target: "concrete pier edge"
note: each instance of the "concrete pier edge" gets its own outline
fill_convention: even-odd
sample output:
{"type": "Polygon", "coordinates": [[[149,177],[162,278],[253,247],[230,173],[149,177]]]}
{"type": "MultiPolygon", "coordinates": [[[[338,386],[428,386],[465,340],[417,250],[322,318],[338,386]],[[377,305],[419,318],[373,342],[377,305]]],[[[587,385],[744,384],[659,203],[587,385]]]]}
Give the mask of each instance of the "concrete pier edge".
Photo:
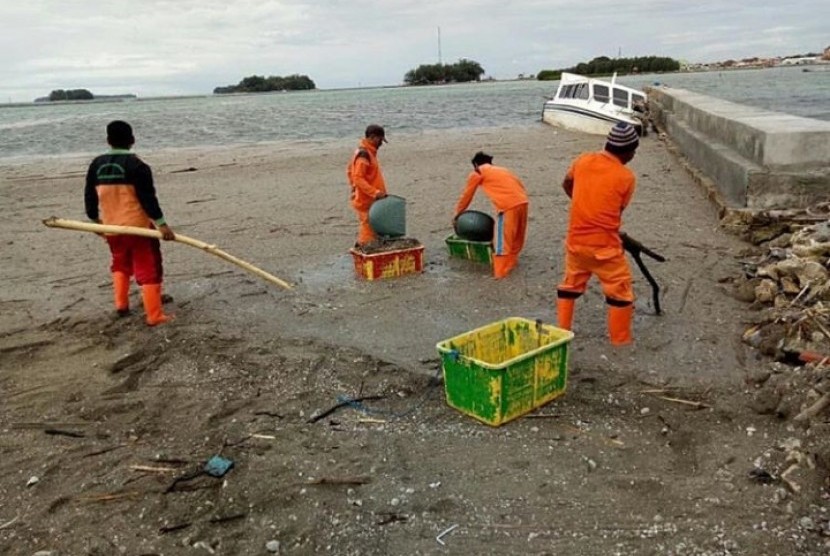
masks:
{"type": "Polygon", "coordinates": [[[721,219],[729,212],[757,211],[767,209],[802,208],[830,198],[830,122],[788,115],[738,104],[680,89],[647,87],[652,121],[671,150],[715,205],[721,219]]]}

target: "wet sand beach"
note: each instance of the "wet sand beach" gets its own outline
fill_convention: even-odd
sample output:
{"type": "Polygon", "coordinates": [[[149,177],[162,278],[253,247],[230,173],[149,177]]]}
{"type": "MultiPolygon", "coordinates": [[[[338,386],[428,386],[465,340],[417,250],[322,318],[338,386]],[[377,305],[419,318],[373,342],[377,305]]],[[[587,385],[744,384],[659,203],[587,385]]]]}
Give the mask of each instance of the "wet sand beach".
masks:
{"type": "MultiPolygon", "coordinates": [[[[739,342],[750,308],[731,297],[721,282],[738,272],[743,243],[719,230],[716,210],[655,133],[645,138],[632,165],[639,187],[623,221],[626,232],[669,259],[665,264],[645,260],[661,286],[664,315],[655,317],[648,284],[632,263],[637,297],[633,346],[615,351],[606,340],[604,299],[596,280],[577,306],[568,391],[531,415],[498,428],[487,427],[446,406],[435,343],[511,315],[554,322],[555,287],[562,274],[568,199],[559,187],[570,162],[580,152],[602,148],[602,140],[541,125],[521,128],[391,135],[379,154],[389,192],[407,198],[408,234],[425,245],[425,273],[377,282],[356,281],[348,249],[354,242],[357,221],[347,202],[345,167],[356,140],[143,152],[139,136],[136,152],[153,167],[160,202],[174,231],[211,243],[295,285],[286,292],[206,253],[177,244],[163,243],[166,293],[173,295],[174,323],[146,328],[136,290],[131,317],[117,319],[112,309],[106,245],[94,234],[48,229],[40,221],[51,216],[83,220],[83,184],[88,158],[54,158],[0,165],[0,198],[6,213],[0,233],[0,553],[111,554],[177,554],[209,549],[217,554],[265,554],[267,541],[278,541],[283,554],[507,554],[820,554],[824,539],[798,528],[798,518],[812,514],[812,494],[792,498],[791,513],[773,500],[775,489],[748,481],[747,472],[791,434],[784,424],[746,407],[746,377],[769,365],[739,342]],[[529,238],[517,269],[507,280],[496,281],[479,265],[448,258],[444,240],[474,152],[484,149],[522,178],[530,196],[529,238]],[[236,464],[222,480],[204,476],[175,482],[219,452],[236,464]],[[344,397],[378,397],[313,420],[344,397]],[[698,400],[703,406],[676,403],[663,398],[698,400]]],[[[492,212],[481,192],[471,208],[492,212]]]]}

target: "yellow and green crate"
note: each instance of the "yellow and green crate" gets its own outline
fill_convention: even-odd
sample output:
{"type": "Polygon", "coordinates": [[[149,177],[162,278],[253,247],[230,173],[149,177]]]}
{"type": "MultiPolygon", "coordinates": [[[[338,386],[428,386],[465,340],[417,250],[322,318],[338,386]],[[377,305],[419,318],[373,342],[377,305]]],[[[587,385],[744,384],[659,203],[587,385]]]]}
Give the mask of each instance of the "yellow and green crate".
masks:
{"type": "Polygon", "coordinates": [[[542,406],[565,392],[568,372],[569,345],[574,333],[541,322],[517,317],[511,317],[437,343],[437,348],[442,360],[446,396],[448,405],[489,425],[498,426],[542,406]]]}

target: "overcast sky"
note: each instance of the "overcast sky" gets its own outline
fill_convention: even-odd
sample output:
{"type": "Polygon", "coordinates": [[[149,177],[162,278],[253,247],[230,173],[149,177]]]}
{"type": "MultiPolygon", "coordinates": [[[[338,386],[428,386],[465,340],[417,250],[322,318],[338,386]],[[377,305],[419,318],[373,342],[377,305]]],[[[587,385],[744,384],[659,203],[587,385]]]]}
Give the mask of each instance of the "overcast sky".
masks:
{"type": "Polygon", "coordinates": [[[314,80],[318,88],[329,88],[400,84],[407,70],[439,61],[438,27],[441,35],[441,61],[451,64],[464,57],[480,63],[488,76],[504,79],[572,65],[601,55],[618,56],[663,55],[694,62],[815,52],[830,46],[830,0],[389,0],[0,0],[0,101],[28,102],[55,89],[87,88],[96,94],[134,93],[143,96],[211,93],[216,86],[238,83],[244,76],[305,74],[314,80]]]}

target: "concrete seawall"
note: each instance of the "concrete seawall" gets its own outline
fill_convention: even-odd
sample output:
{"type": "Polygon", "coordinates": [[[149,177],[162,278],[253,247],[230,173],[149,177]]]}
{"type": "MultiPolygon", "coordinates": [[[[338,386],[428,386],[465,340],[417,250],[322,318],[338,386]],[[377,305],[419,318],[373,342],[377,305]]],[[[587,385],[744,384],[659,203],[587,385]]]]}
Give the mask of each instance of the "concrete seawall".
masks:
{"type": "Polygon", "coordinates": [[[740,209],[801,208],[820,201],[830,200],[830,122],[794,116],[746,106],[680,89],[668,88],[649,88],[647,92],[653,121],[666,133],[693,166],[712,181],[727,208],[740,209]]]}

